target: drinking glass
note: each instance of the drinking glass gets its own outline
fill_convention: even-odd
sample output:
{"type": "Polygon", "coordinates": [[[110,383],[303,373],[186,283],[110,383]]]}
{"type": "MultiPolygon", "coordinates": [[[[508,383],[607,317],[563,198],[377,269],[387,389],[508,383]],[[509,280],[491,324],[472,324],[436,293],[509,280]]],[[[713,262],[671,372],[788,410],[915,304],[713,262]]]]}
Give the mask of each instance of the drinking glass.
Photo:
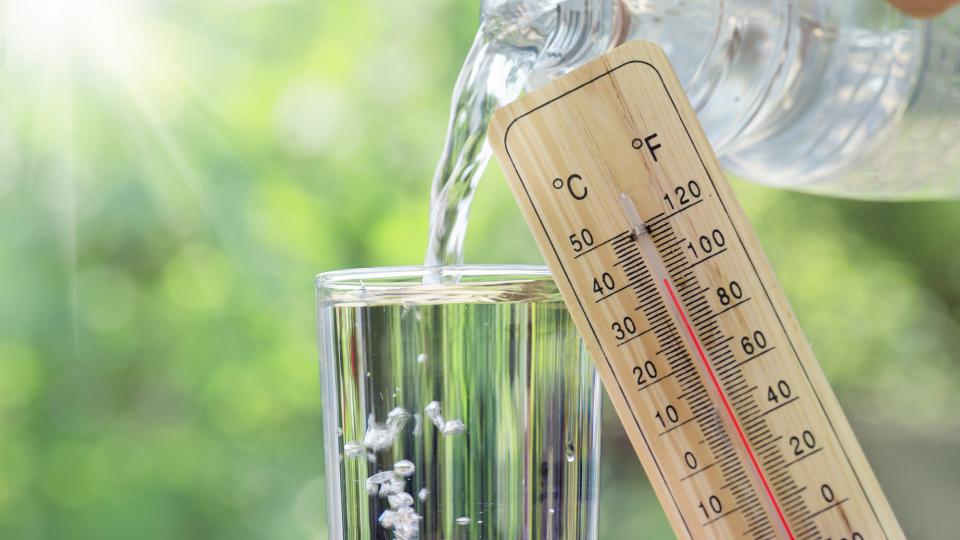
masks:
{"type": "Polygon", "coordinates": [[[525,266],[445,266],[347,270],[321,274],[317,280],[321,380],[323,397],[330,534],[331,539],[596,539],[600,410],[600,381],[546,267],[525,266]]]}

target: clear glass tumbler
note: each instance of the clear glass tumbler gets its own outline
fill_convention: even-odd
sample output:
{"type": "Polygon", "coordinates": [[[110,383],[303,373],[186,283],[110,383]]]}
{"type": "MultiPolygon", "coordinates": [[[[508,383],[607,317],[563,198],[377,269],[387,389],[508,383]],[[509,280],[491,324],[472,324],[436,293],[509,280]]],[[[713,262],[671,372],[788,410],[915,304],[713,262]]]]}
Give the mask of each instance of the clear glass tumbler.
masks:
{"type": "Polygon", "coordinates": [[[321,379],[323,392],[330,537],[334,539],[596,539],[600,411],[600,381],[546,267],[521,266],[452,266],[350,270],[321,274],[317,279],[321,379]]]}

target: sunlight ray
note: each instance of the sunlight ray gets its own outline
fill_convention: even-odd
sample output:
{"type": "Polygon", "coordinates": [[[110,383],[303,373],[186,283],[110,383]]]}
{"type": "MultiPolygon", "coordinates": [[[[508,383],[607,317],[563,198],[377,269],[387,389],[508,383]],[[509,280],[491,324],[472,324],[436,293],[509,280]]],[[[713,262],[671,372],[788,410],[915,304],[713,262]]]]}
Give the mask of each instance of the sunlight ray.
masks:
{"type": "MultiPolygon", "coordinates": [[[[109,88],[122,98],[114,103],[130,105],[136,119],[135,134],[146,133],[152,139],[141,152],[154,154],[159,150],[196,206],[203,221],[238,269],[248,268],[240,259],[243,251],[230,240],[232,230],[210,201],[207,178],[190,162],[190,154],[165,125],[164,107],[184,103],[199,110],[201,122],[211,136],[231,152],[231,159],[243,160],[214,117],[214,99],[186,78],[176,64],[155,46],[156,38],[141,11],[142,1],[120,0],[93,0],[81,3],[70,0],[13,0],[11,18],[17,22],[10,44],[22,69],[42,72],[33,130],[37,140],[54,137],[48,143],[60,162],[57,171],[47,174],[50,164],[45,155],[34,152],[28,159],[28,177],[53,184],[49,202],[57,208],[52,220],[56,224],[67,271],[67,308],[71,318],[74,355],[80,356],[80,294],[78,290],[79,252],[77,163],[72,74],[81,69],[113,84],[109,88]]],[[[173,231],[184,239],[190,234],[180,225],[183,220],[169,219],[173,231]]],[[[168,204],[167,211],[174,216],[185,209],[168,204]]],[[[151,189],[171,189],[166,183],[151,183],[151,189]]]]}
{"type": "MultiPolygon", "coordinates": [[[[32,189],[45,194],[50,226],[57,240],[55,248],[63,264],[65,283],[65,310],[69,315],[70,346],[74,361],[79,361],[81,348],[80,321],[80,302],[78,286],[79,264],[79,234],[78,229],[75,133],[72,73],[66,57],[58,52],[53,36],[47,36],[38,56],[39,85],[28,131],[32,144],[26,146],[22,176],[22,182],[32,184],[32,189]],[[55,139],[48,144],[38,144],[46,135],[55,139]]],[[[17,43],[11,40],[3,44],[4,60],[17,43]]]]}

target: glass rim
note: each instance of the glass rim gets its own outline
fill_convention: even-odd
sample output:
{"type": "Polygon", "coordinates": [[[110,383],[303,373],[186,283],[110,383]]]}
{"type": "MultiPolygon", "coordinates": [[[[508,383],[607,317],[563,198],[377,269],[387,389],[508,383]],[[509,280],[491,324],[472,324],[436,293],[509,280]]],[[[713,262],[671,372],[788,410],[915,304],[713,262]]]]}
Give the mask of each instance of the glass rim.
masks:
{"type": "Polygon", "coordinates": [[[338,270],[318,274],[315,279],[319,307],[334,305],[426,304],[455,303],[539,302],[561,300],[549,268],[541,265],[503,264],[471,264],[473,265],[409,266],[375,267],[338,270]]]}

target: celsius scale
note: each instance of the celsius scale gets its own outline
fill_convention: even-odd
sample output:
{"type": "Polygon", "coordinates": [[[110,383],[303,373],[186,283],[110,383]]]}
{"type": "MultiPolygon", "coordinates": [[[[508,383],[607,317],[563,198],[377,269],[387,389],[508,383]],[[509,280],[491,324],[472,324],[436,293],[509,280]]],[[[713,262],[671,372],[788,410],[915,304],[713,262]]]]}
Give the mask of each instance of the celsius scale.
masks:
{"type": "Polygon", "coordinates": [[[512,189],[601,376],[603,382],[678,538],[853,540],[901,539],[905,537],[738,203],[663,51],[649,42],[631,42],[497,111],[488,134],[512,189]]]}

